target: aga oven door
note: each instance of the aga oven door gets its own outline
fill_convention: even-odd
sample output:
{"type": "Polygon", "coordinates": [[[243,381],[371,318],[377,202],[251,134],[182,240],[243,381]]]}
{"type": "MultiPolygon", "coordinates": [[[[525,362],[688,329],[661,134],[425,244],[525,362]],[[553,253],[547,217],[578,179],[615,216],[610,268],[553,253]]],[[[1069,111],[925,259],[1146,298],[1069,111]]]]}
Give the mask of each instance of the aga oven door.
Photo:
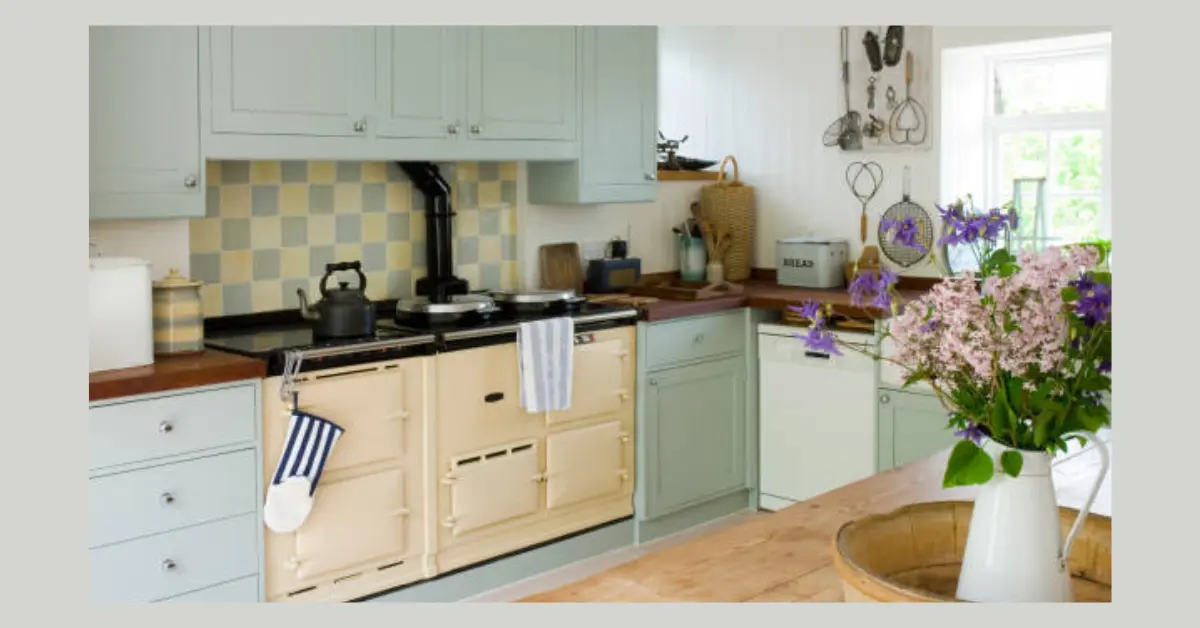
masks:
{"type": "Polygon", "coordinates": [[[546,508],[553,510],[596,499],[618,495],[629,486],[629,474],[625,461],[629,436],[623,431],[621,422],[615,420],[596,425],[568,430],[549,435],[546,440],[546,508]]]}
{"type": "Polygon", "coordinates": [[[551,425],[564,423],[570,421],[618,413],[626,406],[632,407],[633,367],[634,361],[630,353],[634,327],[622,327],[590,333],[577,333],[572,372],[572,398],[569,410],[548,413],[547,422],[551,425]]]}
{"type": "Polygon", "coordinates": [[[537,441],[532,440],[483,450],[454,459],[449,474],[443,478],[443,483],[449,485],[449,513],[442,523],[455,538],[498,524],[536,513],[541,508],[541,485],[540,462],[537,441]]]}
{"type": "Polygon", "coordinates": [[[545,431],[543,414],[530,414],[520,407],[516,344],[511,343],[439,354],[436,359],[437,402],[439,415],[438,430],[439,465],[446,465],[459,458],[469,458],[473,452],[498,444],[534,439],[545,431]]]}

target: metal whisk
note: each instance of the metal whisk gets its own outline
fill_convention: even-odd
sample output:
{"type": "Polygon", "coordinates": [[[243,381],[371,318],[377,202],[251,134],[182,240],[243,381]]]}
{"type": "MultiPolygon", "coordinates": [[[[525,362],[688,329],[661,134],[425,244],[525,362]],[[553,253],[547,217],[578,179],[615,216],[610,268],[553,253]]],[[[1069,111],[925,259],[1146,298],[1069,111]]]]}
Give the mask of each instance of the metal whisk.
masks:
{"type": "Polygon", "coordinates": [[[892,112],[889,128],[889,134],[892,141],[898,144],[918,145],[924,142],[927,132],[927,120],[926,113],[922,105],[910,96],[910,92],[913,70],[913,54],[909,50],[906,55],[905,86],[905,98],[892,112]]]}

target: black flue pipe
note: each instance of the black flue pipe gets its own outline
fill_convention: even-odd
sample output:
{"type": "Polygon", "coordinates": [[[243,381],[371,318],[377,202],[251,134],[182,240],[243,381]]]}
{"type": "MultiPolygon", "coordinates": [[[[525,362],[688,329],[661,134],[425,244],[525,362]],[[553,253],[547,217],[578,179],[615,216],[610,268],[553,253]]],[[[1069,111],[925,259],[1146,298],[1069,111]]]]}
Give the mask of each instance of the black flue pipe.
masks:
{"type": "Polygon", "coordinates": [[[416,282],[416,295],[428,297],[432,303],[447,303],[455,294],[467,294],[470,289],[466,280],[454,276],[452,220],[454,214],[450,202],[451,189],[435,164],[428,162],[398,162],[399,167],[408,175],[414,185],[425,196],[426,224],[426,261],[427,275],[416,282]]]}

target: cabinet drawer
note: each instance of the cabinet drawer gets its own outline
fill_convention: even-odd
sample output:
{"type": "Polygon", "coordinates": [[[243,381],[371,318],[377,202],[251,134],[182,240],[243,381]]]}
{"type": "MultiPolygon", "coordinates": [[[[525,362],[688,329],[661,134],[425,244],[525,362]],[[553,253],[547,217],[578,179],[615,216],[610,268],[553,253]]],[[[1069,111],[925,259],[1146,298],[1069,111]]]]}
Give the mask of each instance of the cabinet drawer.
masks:
{"type": "Polygon", "coordinates": [[[134,603],[147,602],[201,589],[213,585],[256,574],[258,570],[257,534],[260,523],[257,514],[248,514],[234,518],[91,550],[89,556],[90,598],[93,602],[112,603],[134,603]]]}
{"type": "Polygon", "coordinates": [[[256,467],[254,450],[238,452],[96,478],[89,481],[89,547],[99,546],[256,511],[256,467]]]}
{"type": "Polygon", "coordinates": [[[259,601],[259,580],[257,576],[252,576],[172,597],[160,601],[166,603],[254,603],[259,601]]]}
{"type": "Polygon", "coordinates": [[[188,393],[166,397],[94,407],[89,410],[89,468],[93,469],[175,455],[254,440],[256,420],[256,386],[240,386],[229,388],[188,393]]]}
{"type": "Polygon", "coordinates": [[[745,351],[746,345],[744,316],[741,309],[730,313],[685,319],[652,325],[647,332],[647,364],[650,369],[670,364],[694,360],[725,354],[745,351]]]}

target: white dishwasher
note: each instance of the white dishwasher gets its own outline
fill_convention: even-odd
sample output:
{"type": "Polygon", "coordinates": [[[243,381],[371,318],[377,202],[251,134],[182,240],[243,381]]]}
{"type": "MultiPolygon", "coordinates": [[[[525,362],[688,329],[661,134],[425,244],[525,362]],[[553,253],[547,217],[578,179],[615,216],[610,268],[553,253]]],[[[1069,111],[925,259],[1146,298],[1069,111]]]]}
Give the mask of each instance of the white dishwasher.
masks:
{"type": "MultiPolygon", "coordinates": [[[[759,359],[760,467],[760,506],[768,510],[778,510],[876,473],[876,368],[872,358],[843,347],[843,356],[830,356],[805,350],[804,341],[794,335],[806,333],[808,329],[774,324],[760,324],[758,328],[759,359]]],[[[874,342],[874,335],[848,332],[834,332],[841,341],[868,345],[874,342]]]]}

